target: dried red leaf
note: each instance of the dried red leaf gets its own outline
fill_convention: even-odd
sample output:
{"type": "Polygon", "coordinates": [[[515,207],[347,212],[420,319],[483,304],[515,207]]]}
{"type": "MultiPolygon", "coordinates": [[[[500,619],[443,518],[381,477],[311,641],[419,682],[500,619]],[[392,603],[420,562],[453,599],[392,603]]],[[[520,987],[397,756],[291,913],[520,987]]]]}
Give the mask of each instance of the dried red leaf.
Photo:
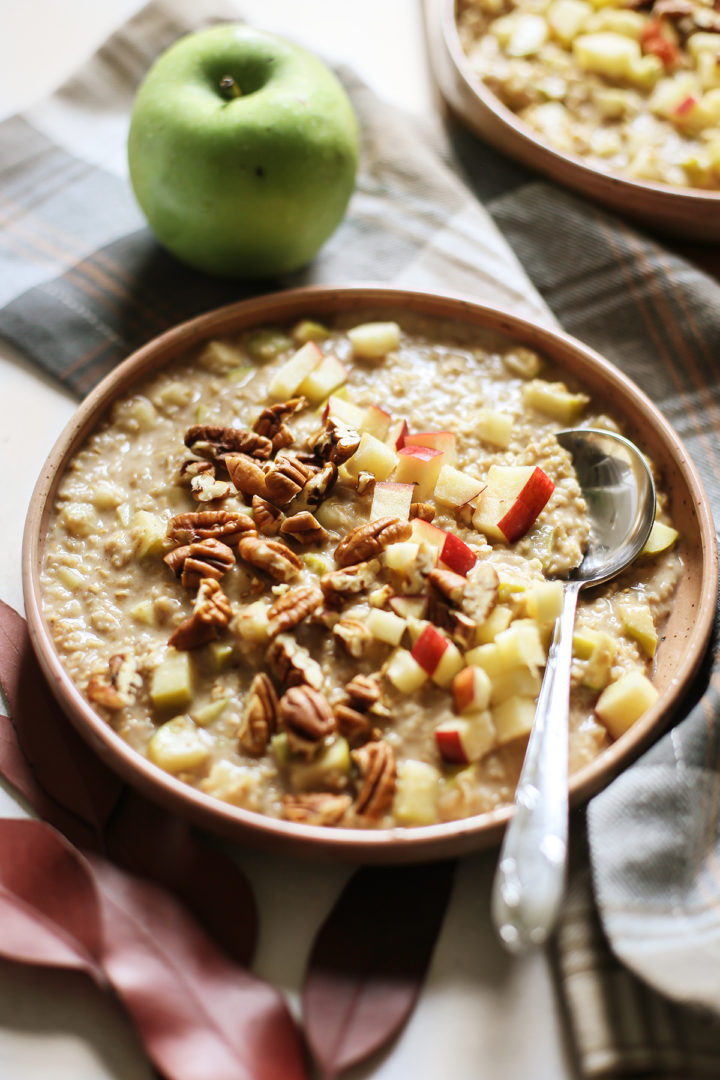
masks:
{"type": "Polygon", "coordinates": [[[232,860],[204,844],[188,824],[168,813],[137,792],[127,789],[106,829],[106,852],[116,864],[134,873],[162,884],[182,900],[209,934],[234,960],[247,965],[251,963],[257,937],[257,907],[253,892],[244,874],[232,860]]]}
{"type": "Polygon", "coordinates": [[[228,959],[195,924],[183,907],[161,889],[121,871],[96,856],[90,857],[102,899],[105,942],[103,965],[109,980],[132,1016],[152,1062],[170,1080],[308,1080],[301,1039],[282,994],[228,959]]]}
{"type": "Polygon", "coordinates": [[[122,789],[122,783],[94,754],[90,748],[69,724],[48,689],[32,649],[25,620],[4,602],[0,601],[0,684],[4,691],[22,751],[33,771],[37,782],[56,802],[92,827],[99,836],[122,789]]]}
{"type": "Polygon", "coordinates": [[[368,868],[358,871],[351,879],[315,939],[303,986],[303,1018],[310,1048],[325,1077],[332,1078],[380,1048],[396,1034],[411,1013],[423,983],[451,893],[455,864],[448,862],[430,865],[368,868]]]}
{"type": "Polygon", "coordinates": [[[102,948],[100,908],[93,876],[84,860],[67,841],[45,823],[21,819],[0,819],[0,956],[23,963],[84,971],[102,985],[107,985],[100,963],[102,948]]]}

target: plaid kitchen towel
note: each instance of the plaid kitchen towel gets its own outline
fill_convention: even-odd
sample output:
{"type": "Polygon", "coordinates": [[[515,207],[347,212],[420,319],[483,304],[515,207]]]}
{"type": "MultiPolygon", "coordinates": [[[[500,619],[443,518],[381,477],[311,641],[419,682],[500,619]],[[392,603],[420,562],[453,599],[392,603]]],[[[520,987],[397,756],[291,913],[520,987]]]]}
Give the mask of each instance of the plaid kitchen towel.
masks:
{"type": "MultiPolygon", "coordinates": [[[[157,247],[134,202],[125,177],[124,148],[129,108],[138,82],[156,54],[182,33],[237,10],[198,0],[157,0],[112,37],[84,69],[48,101],[0,124],[0,334],[80,396],[129,352],[178,320],[255,292],[312,282],[376,281],[464,294],[552,323],[556,321],[604,354],[644,387],[679,432],[700,470],[717,516],[720,510],[720,288],[711,278],[622,222],[506,161],[458,128],[409,119],[380,102],[348,72],[342,73],[358,113],[364,136],[361,172],[347,218],[310,268],[288,277],[249,285],[211,279],[184,268],[157,247]]],[[[720,949],[720,760],[718,674],[709,666],[697,686],[697,703],[671,732],[588,807],[590,853],[580,852],[557,945],[557,970],[582,1076],[720,1076],[720,965],[714,961],[720,949]]]]}

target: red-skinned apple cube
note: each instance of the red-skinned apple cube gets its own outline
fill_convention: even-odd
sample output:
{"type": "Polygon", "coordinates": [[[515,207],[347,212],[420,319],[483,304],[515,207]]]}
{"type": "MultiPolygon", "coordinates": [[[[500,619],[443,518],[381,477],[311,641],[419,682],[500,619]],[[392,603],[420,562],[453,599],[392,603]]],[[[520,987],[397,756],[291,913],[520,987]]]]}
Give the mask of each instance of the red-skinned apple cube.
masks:
{"type": "Polygon", "coordinates": [[[424,544],[435,550],[437,560],[445,543],[447,533],[431,523],[419,518],[412,519],[412,539],[417,543],[424,544]]]}
{"type": "Polygon", "coordinates": [[[443,464],[454,465],[457,459],[456,438],[454,433],[445,431],[439,432],[430,432],[412,433],[405,436],[405,446],[416,446],[430,448],[440,451],[443,455],[443,464]]]}
{"type": "Polygon", "coordinates": [[[444,464],[440,470],[433,495],[435,500],[445,505],[456,508],[466,505],[479,496],[486,486],[484,482],[448,464],[444,464]]]}
{"type": "Polygon", "coordinates": [[[465,576],[475,564],[477,557],[467,544],[453,533],[448,532],[439,556],[441,562],[456,573],[465,576]]]}
{"type": "Polygon", "coordinates": [[[433,625],[429,624],[422,632],[411,650],[411,654],[415,660],[429,675],[433,675],[450,643],[433,625]]]}
{"type": "Polygon", "coordinates": [[[546,504],[554,488],[554,483],[541,468],[530,466],[502,466],[492,465],[488,471],[487,486],[479,498],[476,511],[473,516],[473,526],[490,538],[513,543],[528,531],[546,504]]]}
{"type": "Polygon", "coordinates": [[[388,431],[385,437],[385,441],[395,449],[398,450],[405,445],[405,439],[409,431],[407,420],[403,419],[397,419],[392,422],[388,431]]]}
{"type": "Polygon", "coordinates": [[[407,438],[406,444],[397,451],[398,463],[394,478],[398,482],[415,484],[415,501],[424,501],[432,495],[443,460],[442,452],[433,448],[411,445],[407,445],[407,438]]]}
{"type": "Polygon", "coordinates": [[[437,666],[431,676],[434,682],[439,686],[444,688],[450,686],[454,678],[464,665],[463,655],[455,644],[451,640],[444,651],[437,666]]]}
{"type": "Polygon", "coordinates": [[[414,485],[384,481],[379,481],[375,483],[369,521],[385,517],[395,517],[405,521],[409,519],[410,508],[414,495],[414,485]]]}
{"type": "Polygon", "coordinates": [[[472,716],[455,718],[444,722],[434,730],[436,745],[443,759],[451,763],[466,764],[479,760],[492,748],[495,742],[495,732],[491,714],[487,709],[472,716]]]}
{"type": "Polygon", "coordinates": [[[451,689],[454,705],[457,712],[461,714],[473,711],[483,711],[489,707],[492,689],[492,683],[488,674],[483,668],[476,666],[465,666],[453,679],[451,689]]]}
{"type": "Polygon", "coordinates": [[[392,421],[392,417],[390,413],[376,405],[370,404],[365,411],[361,424],[361,430],[366,431],[382,441],[386,440],[392,421]]]}
{"type": "Polygon", "coordinates": [[[323,420],[326,421],[328,416],[332,416],[354,428],[359,430],[365,414],[365,410],[351,402],[341,397],[335,395],[331,395],[328,400],[327,405],[323,413],[323,420]]]}

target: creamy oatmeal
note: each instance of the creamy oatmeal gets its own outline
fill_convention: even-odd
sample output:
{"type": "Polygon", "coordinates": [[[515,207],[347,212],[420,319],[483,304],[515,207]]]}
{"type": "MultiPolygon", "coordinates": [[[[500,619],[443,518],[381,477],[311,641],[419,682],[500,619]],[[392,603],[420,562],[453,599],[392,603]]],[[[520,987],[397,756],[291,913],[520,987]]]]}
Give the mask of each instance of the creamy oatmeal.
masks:
{"type": "Polygon", "coordinates": [[[501,101],[558,150],[583,157],[593,167],[633,178],[708,189],[720,189],[720,12],[711,0],[457,0],[457,22],[461,44],[474,70],[501,101]]]}
{"type": "MultiPolygon", "coordinates": [[[[562,591],[556,579],[581,562],[591,527],[570,457],[553,436],[557,429],[578,424],[617,429],[605,406],[563,380],[541,356],[475,329],[403,315],[379,321],[369,311],[328,325],[308,321],[244,332],[234,339],[213,341],[144,382],[119,401],[71,461],[61,481],[47,543],[43,580],[44,610],[64,665],[101,715],[128,743],[160,767],[213,797],[266,814],[317,824],[367,827],[427,824],[491,810],[512,800],[562,591]]],[[[660,493],[656,525],[642,557],[621,580],[581,597],[575,633],[570,728],[571,770],[587,764],[642,714],[657,694],[647,676],[681,565],[660,493]]]]}

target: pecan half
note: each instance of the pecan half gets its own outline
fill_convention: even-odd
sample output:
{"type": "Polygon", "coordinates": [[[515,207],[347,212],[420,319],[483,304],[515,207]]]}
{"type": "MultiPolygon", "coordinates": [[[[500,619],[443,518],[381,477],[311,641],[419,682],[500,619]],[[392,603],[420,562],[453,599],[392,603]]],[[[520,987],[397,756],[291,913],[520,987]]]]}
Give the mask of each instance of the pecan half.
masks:
{"type": "Polygon", "coordinates": [[[359,709],[368,710],[380,703],[382,698],[382,690],[380,682],[377,676],[358,674],[345,686],[345,691],[354,706],[359,709]]]}
{"type": "Polygon", "coordinates": [[[321,692],[307,685],[300,685],[288,689],[280,699],[277,714],[279,727],[287,732],[289,748],[293,751],[307,757],[311,757],[325,738],[335,730],[335,720],[329,704],[321,692]]]}
{"type": "Polygon", "coordinates": [[[335,551],[335,560],[339,567],[345,567],[374,557],[384,550],[388,545],[408,539],[413,531],[409,521],[403,521],[394,517],[386,517],[364,523],[350,531],[340,542],[335,551]]]}
{"type": "Polygon", "coordinates": [[[380,564],[378,560],[373,559],[368,561],[360,562],[346,568],[331,571],[321,577],[319,583],[328,603],[340,604],[346,597],[358,595],[375,584],[380,570],[380,564]]]}
{"type": "Polygon", "coordinates": [[[302,545],[319,544],[328,539],[329,534],[310,511],[301,511],[286,518],[279,527],[280,534],[290,537],[302,545]]]}
{"type": "Polygon", "coordinates": [[[303,585],[290,589],[276,600],[268,609],[268,634],[272,638],[297,626],[323,602],[323,595],[321,590],[311,585],[303,585]]]}
{"type": "Polygon", "coordinates": [[[306,406],[306,398],[299,396],[281,403],[277,403],[263,410],[253,425],[253,431],[271,440],[275,451],[292,444],[294,440],[292,433],[284,422],[288,418],[306,406]]]}
{"type": "Polygon", "coordinates": [[[273,449],[271,440],[253,431],[217,425],[203,425],[197,424],[191,426],[185,433],[184,442],[189,449],[200,457],[213,461],[223,458],[228,454],[243,453],[262,460],[269,458],[273,449]]]}
{"type": "Polygon", "coordinates": [[[363,779],[362,785],[354,806],[357,814],[375,820],[379,820],[392,804],[396,785],[396,765],[394,753],[388,743],[381,740],[368,743],[364,746],[352,752],[352,757],[363,779]]]}
{"type": "Polygon", "coordinates": [[[220,630],[228,626],[232,614],[229,600],[216,580],[212,578],[204,578],[200,583],[195,601],[192,615],[177,627],[167,643],[175,648],[184,651],[202,646],[216,639],[220,630]]]}
{"type": "Polygon", "coordinates": [[[435,507],[428,503],[424,502],[411,502],[409,515],[410,519],[418,518],[430,522],[434,519],[436,512],[435,507]]]}
{"type": "Polygon", "coordinates": [[[338,472],[337,466],[332,462],[328,462],[306,482],[302,490],[293,501],[293,511],[297,512],[306,509],[315,509],[328,494],[337,480],[338,472]]]}
{"type": "Polygon", "coordinates": [[[362,437],[358,431],[334,417],[329,416],[323,428],[308,439],[308,448],[319,462],[331,462],[338,466],[346,462],[357,450],[362,437]]]}
{"type": "Polygon", "coordinates": [[[242,537],[238,545],[238,555],[252,566],[264,572],[277,581],[288,582],[298,575],[303,565],[302,561],[291,549],[281,542],[256,536],[242,537]]]}
{"type": "Polygon", "coordinates": [[[370,716],[346,703],[340,703],[333,708],[338,732],[345,738],[351,747],[357,747],[368,741],[379,739],[382,733],[380,729],[373,725],[370,716]]]}
{"type": "Polygon", "coordinates": [[[276,726],[278,699],[270,678],[262,671],[254,676],[249,689],[239,728],[238,736],[241,747],[250,754],[259,755],[263,753],[276,726]]]}
{"type": "Polygon", "coordinates": [[[435,568],[428,574],[428,580],[431,586],[448,602],[459,606],[462,602],[467,582],[465,577],[450,570],[435,568]]]}
{"type": "Polygon", "coordinates": [[[164,561],[181,580],[183,586],[195,589],[203,578],[210,578],[218,580],[235,564],[235,557],[231,547],[220,541],[210,537],[175,549],[164,556],[164,561]]]}
{"type": "Polygon", "coordinates": [[[256,460],[245,454],[230,454],[224,458],[224,463],[234,487],[245,496],[251,496],[258,495],[262,497],[267,497],[266,479],[266,473],[256,460]]]}
{"type": "Polygon", "coordinates": [[[124,654],[117,654],[109,657],[107,678],[96,675],[91,676],[86,688],[86,694],[92,702],[114,711],[118,710],[133,702],[137,691],[142,684],[141,678],[137,673],[137,667],[135,659],[124,654]]]}
{"type": "Polygon", "coordinates": [[[344,794],[337,794],[329,792],[316,792],[282,796],[282,817],[287,820],[302,824],[329,826],[337,825],[342,819],[352,803],[351,796],[344,794]]]}
{"type": "Polygon", "coordinates": [[[334,625],[332,630],[333,634],[344,646],[348,654],[355,659],[361,658],[367,651],[375,639],[373,635],[364,623],[358,619],[352,618],[341,618],[334,625]]]}
{"type": "Polygon", "coordinates": [[[301,492],[308,480],[313,476],[315,471],[313,467],[285,454],[279,454],[275,460],[273,468],[269,471],[265,477],[266,490],[268,499],[280,506],[285,506],[297,495],[301,492]]]}
{"type": "Polygon", "coordinates": [[[486,562],[479,562],[472,568],[468,574],[462,602],[462,610],[477,623],[481,624],[485,621],[497,604],[499,583],[497,573],[492,565],[486,562]]]}
{"type": "Polygon", "coordinates": [[[281,686],[286,688],[305,684],[319,690],[324,682],[322,668],[310,655],[309,651],[298,643],[290,634],[279,634],[267,649],[266,661],[275,679],[281,686]]]}
{"type": "Polygon", "coordinates": [[[189,544],[195,541],[211,539],[218,540],[229,546],[235,545],[241,536],[256,532],[256,524],[248,515],[224,510],[208,510],[183,513],[172,518],[169,524],[167,534],[170,539],[179,544],[189,544]]]}
{"type": "Polygon", "coordinates": [[[284,519],[283,512],[265,499],[258,495],[253,495],[252,500],[252,507],[254,514],[254,521],[257,528],[257,531],[267,536],[273,536],[277,534],[284,519]]]}

